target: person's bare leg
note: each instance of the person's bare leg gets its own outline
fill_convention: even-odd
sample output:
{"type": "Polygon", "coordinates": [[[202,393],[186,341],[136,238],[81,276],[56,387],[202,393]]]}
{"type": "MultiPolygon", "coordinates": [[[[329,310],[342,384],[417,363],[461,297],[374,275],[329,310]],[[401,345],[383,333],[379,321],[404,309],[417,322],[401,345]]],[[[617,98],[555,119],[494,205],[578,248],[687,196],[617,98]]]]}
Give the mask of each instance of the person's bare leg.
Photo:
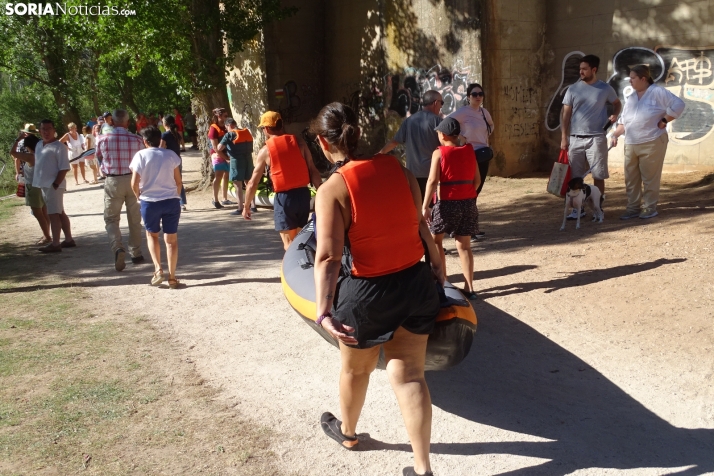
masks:
{"type": "Polygon", "coordinates": [[[93,165],[91,165],[89,166],[92,172],[93,176],[93,182],[91,183],[96,183],[98,180],[97,168],[93,165]]]}
{"type": "Polygon", "coordinates": [[[162,269],[161,262],[161,250],[160,246],[159,233],[152,233],[147,230],[146,233],[147,240],[147,244],[149,249],[150,255],[154,264],[155,272],[162,269]]]}
{"type": "Polygon", "coordinates": [[[605,180],[603,179],[594,179],[594,184],[600,191],[602,196],[603,195],[605,194],[605,180]]]}
{"type": "Polygon", "coordinates": [[[64,211],[58,215],[61,225],[61,229],[64,235],[66,241],[72,241],[73,239],[71,231],[71,224],[69,218],[64,211]]]}
{"type": "Polygon", "coordinates": [[[243,183],[242,181],[234,181],[233,183],[235,191],[236,198],[238,206],[238,210],[239,209],[243,208],[244,204],[244,192],[242,187],[243,183]]]}
{"type": "Polygon", "coordinates": [[[36,219],[42,231],[43,235],[46,240],[51,240],[50,227],[49,218],[47,214],[46,207],[38,208],[31,207],[32,214],[36,219]]]}
{"type": "Polygon", "coordinates": [[[432,411],[430,395],[424,376],[424,365],[428,335],[419,335],[411,333],[401,327],[395,332],[394,339],[384,344],[384,350],[387,363],[387,373],[391,384],[397,398],[414,454],[414,469],[419,475],[431,470],[429,455],[432,417],[432,411]]]}
{"type": "Polygon", "coordinates": [[[218,202],[218,193],[221,181],[222,176],[222,172],[215,172],[214,178],[212,186],[213,186],[213,198],[214,202],[218,202]]]}
{"type": "Polygon", "coordinates": [[[85,164],[84,162],[80,162],[79,165],[79,169],[84,182],[86,183],[87,182],[85,174],[85,164]]]}
{"type": "Polygon", "coordinates": [[[169,272],[169,279],[176,279],[176,272],[178,256],[178,244],[177,233],[168,234],[164,233],[164,240],[166,244],[167,250],[167,257],[169,272]]]}
{"type": "Polygon", "coordinates": [[[469,236],[459,236],[455,236],[457,250],[459,255],[463,274],[464,275],[465,285],[464,289],[468,292],[473,292],[473,281],[474,265],[473,254],[470,241],[471,237],[469,236]]]}
{"type": "Polygon", "coordinates": [[[60,214],[54,213],[49,215],[50,226],[52,237],[52,242],[53,246],[60,246],[60,236],[62,228],[62,223],[60,218],[60,214]]]}
{"type": "Polygon", "coordinates": [[[296,229],[280,231],[280,235],[283,242],[284,248],[286,251],[294,239],[296,235],[300,232],[302,228],[296,228],[296,229]]]}
{"type": "Polygon", "coordinates": [[[72,163],[71,166],[75,181],[75,185],[79,185],[78,178],[78,164],[74,163],[72,163]]]}
{"type": "Polygon", "coordinates": [[[443,233],[435,235],[432,235],[438,250],[439,250],[442,264],[444,272],[444,276],[447,276],[446,272],[446,268],[445,251],[443,247],[443,242],[444,234],[443,233]]]}
{"type": "Polygon", "coordinates": [[[343,434],[350,437],[356,435],[356,426],[365,401],[370,375],[376,367],[378,361],[380,346],[367,349],[356,349],[340,344],[341,366],[339,386],[340,390],[340,403],[342,422],[341,430],[343,434]]]}
{"type": "Polygon", "coordinates": [[[227,196],[228,186],[229,181],[228,178],[228,173],[223,172],[222,188],[222,192],[223,200],[226,201],[228,200],[227,196]]]}

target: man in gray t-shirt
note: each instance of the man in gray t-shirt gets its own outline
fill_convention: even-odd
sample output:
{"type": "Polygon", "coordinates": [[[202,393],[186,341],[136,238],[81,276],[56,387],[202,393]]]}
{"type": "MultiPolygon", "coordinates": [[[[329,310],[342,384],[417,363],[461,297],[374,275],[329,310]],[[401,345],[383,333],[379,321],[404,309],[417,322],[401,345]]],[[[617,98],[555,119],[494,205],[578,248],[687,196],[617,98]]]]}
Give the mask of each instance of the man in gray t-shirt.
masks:
{"type": "Polygon", "coordinates": [[[426,188],[426,184],[429,174],[432,154],[440,144],[435,129],[443,119],[438,115],[444,102],[440,93],[434,90],[429,90],[424,94],[422,110],[407,118],[401,125],[395,137],[380,150],[378,154],[385,154],[391,151],[399,144],[406,144],[406,168],[412,172],[416,178],[422,194],[422,200],[426,188]]]}
{"type": "Polygon", "coordinates": [[[572,177],[582,177],[590,168],[596,185],[603,195],[605,191],[605,179],[609,178],[607,160],[607,141],[604,128],[608,120],[614,124],[621,110],[621,103],[612,87],[596,77],[600,61],[598,57],[593,55],[586,55],[580,60],[580,80],[568,88],[564,97],[561,125],[561,149],[568,150],[572,173],[572,177]],[[608,102],[613,105],[613,114],[608,117],[607,110],[608,102]]]}

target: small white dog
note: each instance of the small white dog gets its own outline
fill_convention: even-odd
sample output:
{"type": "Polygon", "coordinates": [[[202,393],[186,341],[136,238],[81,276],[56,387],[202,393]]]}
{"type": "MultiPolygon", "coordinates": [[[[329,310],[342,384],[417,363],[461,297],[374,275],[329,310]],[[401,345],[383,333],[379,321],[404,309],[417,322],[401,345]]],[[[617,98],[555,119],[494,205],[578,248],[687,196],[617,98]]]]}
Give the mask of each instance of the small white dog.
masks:
{"type": "Polygon", "coordinates": [[[577,218],[576,229],[580,229],[580,219],[581,215],[580,211],[583,207],[585,203],[589,203],[592,209],[593,215],[593,221],[603,222],[604,218],[604,214],[601,208],[603,199],[598,188],[584,183],[583,178],[572,178],[568,184],[568,189],[565,198],[565,206],[563,222],[560,231],[565,230],[567,216],[572,209],[577,211],[577,218]]]}

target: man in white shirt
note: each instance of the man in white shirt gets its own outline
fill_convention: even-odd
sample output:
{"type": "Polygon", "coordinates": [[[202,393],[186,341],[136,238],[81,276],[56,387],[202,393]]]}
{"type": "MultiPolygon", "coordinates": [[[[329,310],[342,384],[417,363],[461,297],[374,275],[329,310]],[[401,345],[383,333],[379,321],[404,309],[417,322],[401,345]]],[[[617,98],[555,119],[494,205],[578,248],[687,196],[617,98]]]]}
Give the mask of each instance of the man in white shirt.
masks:
{"type": "Polygon", "coordinates": [[[68,151],[64,144],[57,140],[53,121],[45,119],[40,122],[39,130],[42,140],[37,145],[35,151],[35,168],[33,178],[33,186],[41,188],[49,217],[52,237],[52,243],[40,248],[39,252],[59,252],[63,249],[77,246],[71,235],[70,221],[64,210],[63,198],[66,187],[65,177],[70,168],[68,157],[68,151]],[[64,232],[65,240],[60,243],[60,231],[64,232]]]}
{"type": "MultiPolygon", "coordinates": [[[[580,60],[580,80],[569,87],[564,98],[561,125],[561,149],[568,151],[572,177],[583,177],[590,168],[595,184],[604,196],[605,190],[605,180],[609,177],[607,160],[608,156],[608,146],[604,128],[608,120],[614,124],[621,110],[621,103],[612,87],[606,83],[597,79],[600,59],[593,55],[586,55],[580,60]],[[607,116],[607,103],[613,104],[613,115],[607,116]]],[[[569,219],[575,219],[578,213],[574,210],[569,219]]]]}

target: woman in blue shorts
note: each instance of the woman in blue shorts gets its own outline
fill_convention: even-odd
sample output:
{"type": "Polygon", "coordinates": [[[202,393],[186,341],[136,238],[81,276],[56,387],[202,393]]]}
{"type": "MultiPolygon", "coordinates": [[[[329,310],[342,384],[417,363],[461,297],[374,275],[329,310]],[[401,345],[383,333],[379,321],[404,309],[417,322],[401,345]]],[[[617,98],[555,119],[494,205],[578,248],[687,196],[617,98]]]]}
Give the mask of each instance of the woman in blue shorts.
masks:
{"type": "Polygon", "coordinates": [[[141,130],[146,149],[137,152],[129,166],[133,173],[131,183],[132,189],[139,200],[141,213],[146,231],[148,245],[155,269],[151,282],[155,286],[161,284],[166,279],[161,264],[161,252],[159,234],[163,226],[164,240],[166,244],[169,275],[168,282],[169,288],[176,289],[179,283],[176,277],[178,250],[177,230],[181,212],[180,195],[182,184],[180,169],[181,160],[177,154],[168,149],[159,148],[162,133],[154,125],[141,130]]]}

